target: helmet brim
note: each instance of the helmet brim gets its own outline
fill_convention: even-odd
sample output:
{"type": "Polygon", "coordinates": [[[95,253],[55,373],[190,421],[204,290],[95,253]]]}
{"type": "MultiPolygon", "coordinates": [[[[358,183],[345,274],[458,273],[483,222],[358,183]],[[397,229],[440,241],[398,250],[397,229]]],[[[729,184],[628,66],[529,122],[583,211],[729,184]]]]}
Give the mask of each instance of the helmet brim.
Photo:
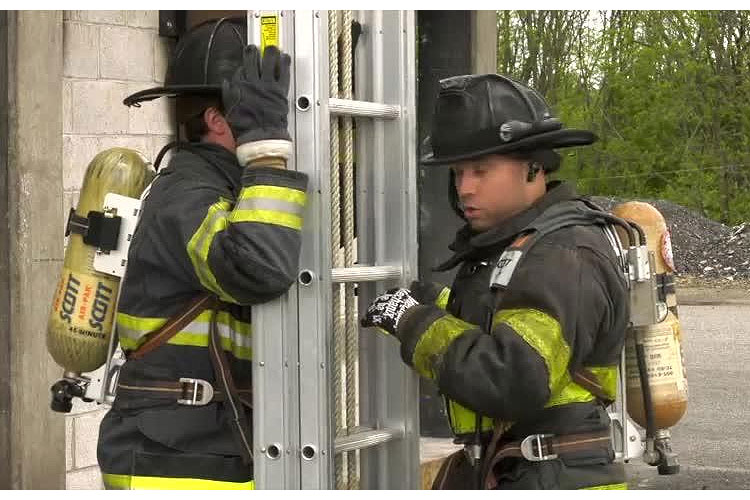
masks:
{"type": "Polygon", "coordinates": [[[444,165],[475,158],[489,154],[499,154],[538,150],[539,149],[553,149],[586,145],[591,144],[598,139],[594,133],[588,130],[572,129],[562,129],[534,135],[510,143],[500,144],[479,150],[453,155],[436,157],[434,152],[429,152],[420,158],[420,164],[425,165],[444,165]]]}
{"type": "Polygon", "coordinates": [[[127,106],[137,105],[142,102],[153,100],[162,97],[173,97],[193,95],[212,96],[221,96],[222,85],[172,85],[170,86],[156,87],[140,91],[130,95],[123,100],[123,104],[127,106]]]}

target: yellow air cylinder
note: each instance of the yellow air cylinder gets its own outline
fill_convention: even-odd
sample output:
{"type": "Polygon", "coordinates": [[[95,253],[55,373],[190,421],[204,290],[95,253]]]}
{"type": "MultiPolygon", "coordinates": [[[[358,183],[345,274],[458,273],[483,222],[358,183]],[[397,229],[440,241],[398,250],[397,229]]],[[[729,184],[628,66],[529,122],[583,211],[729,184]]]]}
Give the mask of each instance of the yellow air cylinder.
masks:
{"type": "MultiPolygon", "coordinates": [[[[54,360],[68,372],[80,373],[93,371],[105,363],[111,333],[120,278],[97,271],[92,267],[97,248],[84,243],[82,234],[71,232],[69,238],[59,282],[54,295],[47,330],[47,348],[54,360]]],[[[94,157],[87,168],[75,213],[78,217],[87,217],[90,211],[102,211],[105,194],[114,193],[137,199],[153,177],[153,172],[139,152],[124,148],[113,148],[101,152],[94,157]]]]}
{"type": "MultiPolygon", "coordinates": [[[[648,250],[654,254],[657,283],[663,288],[668,310],[665,320],[652,325],[631,328],[626,339],[627,409],[632,419],[638,424],[645,428],[646,424],[643,395],[635,350],[635,336],[640,335],[643,340],[647,371],[654,410],[654,425],[656,429],[666,429],[675,425],[686,412],[688,399],[686,373],[682,346],[682,333],[679,322],[673,276],[675,269],[669,232],[663,216],[654,206],[643,202],[627,202],[617,206],[611,211],[614,215],[637,223],[645,232],[648,250]]],[[[627,241],[622,230],[618,228],[621,240],[627,241]]]]}

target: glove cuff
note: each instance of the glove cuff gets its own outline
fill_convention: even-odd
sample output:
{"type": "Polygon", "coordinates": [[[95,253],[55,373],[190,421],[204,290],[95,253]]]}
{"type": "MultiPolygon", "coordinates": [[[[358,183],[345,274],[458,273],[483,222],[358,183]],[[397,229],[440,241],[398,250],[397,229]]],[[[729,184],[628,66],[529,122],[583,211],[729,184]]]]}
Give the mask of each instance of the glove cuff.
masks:
{"type": "Polygon", "coordinates": [[[270,139],[244,143],[238,146],[236,150],[236,155],[240,165],[246,166],[255,160],[263,158],[276,158],[288,161],[292,154],[293,145],[291,141],[280,139],[270,139]]]}

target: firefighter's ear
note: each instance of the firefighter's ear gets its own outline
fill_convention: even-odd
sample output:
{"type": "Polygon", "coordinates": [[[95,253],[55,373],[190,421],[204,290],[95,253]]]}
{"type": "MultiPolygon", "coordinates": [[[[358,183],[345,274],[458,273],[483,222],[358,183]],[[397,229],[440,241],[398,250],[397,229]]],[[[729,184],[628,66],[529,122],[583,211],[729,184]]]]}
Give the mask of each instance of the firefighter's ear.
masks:
{"type": "Polygon", "coordinates": [[[231,129],[227,121],[222,113],[217,108],[212,106],[203,111],[203,117],[204,121],[209,132],[219,136],[223,136],[227,134],[231,134],[231,129]]]}

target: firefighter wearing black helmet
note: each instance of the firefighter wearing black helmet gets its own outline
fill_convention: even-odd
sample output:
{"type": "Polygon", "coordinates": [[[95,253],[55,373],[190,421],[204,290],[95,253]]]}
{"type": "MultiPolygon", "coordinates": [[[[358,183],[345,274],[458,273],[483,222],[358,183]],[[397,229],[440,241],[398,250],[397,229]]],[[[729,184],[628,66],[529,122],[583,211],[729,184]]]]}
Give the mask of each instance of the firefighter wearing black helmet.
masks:
{"type": "Polygon", "coordinates": [[[432,151],[422,159],[423,164],[452,168],[451,202],[466,222],[450,248],[455,254],[437,270],[459,269],[451,289],[432,283],[414,282],[409,289],[392,289],[373,300],[361,323],[379,328],[400,340],[402,359],[422,376],[434,381],[444,396],[451,427],[464,449],[445,461],[433,488],[551,489],[626,488],[623,465],[615,462],[610,439],[610,421],[605,405],[615,398],[617,370],[628,322],[628,292],[620,261],[601,225],[558,223],[588,212],[585,200],[578,198],[572,186],[547,177],[560,166],[560,158],[554,149],[594,143],[596,137],[588,131],[563,128],[538,92],[505,76],[489,74],[459,76],[441,80],[431,133],[432,151]],[[545,234],[526,246],[538,229],[545,234]]]}
{"type": "Polygon", "coordinates": [[[307,183],[306,175],[284,168],[293,146],[287,128],[290,57],[271,46],[261,55],[255,46],[246,45],[246,19],[222,19],[201,24],[184,35],[177,46],[162,87],[141,91],[124,99],[127,105],[161,97],[173,97],[182,140],[172,145],[172,158],[150,187],[129,252],[129,260],[118,309],[117,327],[120,343],[128,358],[120,371],[115,402],[100,425],[98,459],[107,489],[253,489],[251,390],[251,335],[263,334],[251,330],[250,305],[268,301],[284,294],[296,278],[307,183]]]}

